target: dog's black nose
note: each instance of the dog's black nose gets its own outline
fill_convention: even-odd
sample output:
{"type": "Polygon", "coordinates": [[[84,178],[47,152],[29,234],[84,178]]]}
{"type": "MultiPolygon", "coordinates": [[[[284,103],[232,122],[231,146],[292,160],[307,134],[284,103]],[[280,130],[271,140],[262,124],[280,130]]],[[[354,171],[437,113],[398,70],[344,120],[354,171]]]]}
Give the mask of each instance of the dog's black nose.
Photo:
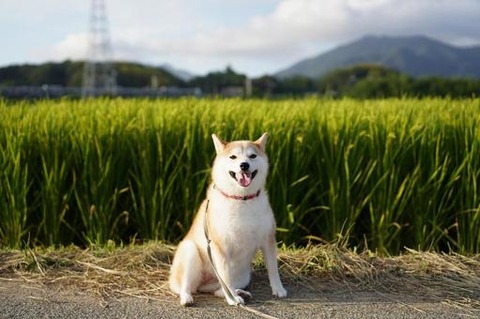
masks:
{"type": "Polygon", "coordinates": [[[240,167],[242,171],[246,171],[248,170],[250,166],[249,163],[245,162],[241,162],[243,163],[240,163],[240,167]]]}

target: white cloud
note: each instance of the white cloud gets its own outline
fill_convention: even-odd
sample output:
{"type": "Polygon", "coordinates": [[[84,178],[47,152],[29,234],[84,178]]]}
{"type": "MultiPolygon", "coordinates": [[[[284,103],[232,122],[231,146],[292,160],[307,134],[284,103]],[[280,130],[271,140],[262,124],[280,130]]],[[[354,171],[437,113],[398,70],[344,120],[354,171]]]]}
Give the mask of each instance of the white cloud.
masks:
{"type": "MultiPolygon", "coordinates": [[[[413,34],[425,34],[449,41],[454,37],[467,36],[480,43],[480,28],[478,24],[480,17],[480,2],[475,0],[448,1],[444,0],[404,0],[400,1],[389,0],[283,0],[272,14],[255,18],[244,29],[255,37],[268,39],[265,49],[275,50],[275,43],[279,48],[300,46],[304,43],[341,42],[350,40],[371,33],[400,35],[413,34]]],[[[230,30],[235,33],[239,30],[230,30]]],[[[250,49],[245,45],[246,50],[250,49]]]]}
{"type": "MultiPolygon", "coordinates": [[[[308,56],[320,53],[327,48],[370,34],[401,35],[422,34],[455,44],[480,44],[480,0],[401,0],[234,0],[230,1],[214,0],[197,1],[193,0],[162,1],[144,0],[128,1],[112,0],[107,2],[115,59],[133,60],[155,64],[167,63],[199,73],[224,68],[228,63],[240,71],[255,75],[274,72],[308,56]]],[[[58,59],[69,58],[80,59],[86,56],[86,30],[88,18],[87,11],[82,11],[82,24],[73,30],[66,28],[57,43],[42,51],[42,56],[58,59]]],[[[58,6],[55,10],[50,8],[40,21],[56,20],[56,15],[65,10],[64,17],[72,17],[73,13],[65,8],[65,0],[45,0],[58,6]]],[[[54,27],[50,25],[46,30],[63,30],[54,27]]],[[[75,9],[79,11],[79,4],[75,4],[75,9]]],[[[15,1],[5,0],[14,5],[15,1]]],[[[27,0],[18,0],[19,4],[27,0]]]]}
{"type": "Polygon", "coordinates": [[[56,60],[63,60],[67,59],[80,60],[84,59],[87,55],[88,49],[88,35],[85,33],[78,33],[76,34],[69,34],[64,40],[57,44],[53,46],[52,50],[48,53],[55,57],[56,60]]]}
{"type": "MultiPolygon", "coordinates": [[[[255,59],[272,67],[275,62],[277,69],[304,57],[315,54],[326,47],[352,40],[367,34],[407,35],[412,34],[424,34],[453,43],[480,43],[480,31],[478,24],[480,9],[480,1],[472,0],[449,1],[445,0],[401,0],[281,0],[270,13],[250,17],[243,25],[230,27],[199,28],[198,32],[187,37],[174,38],[162,36],[138,39],[131,41],[125,38],[123,43],[131,45],[130,52],[134,47],[159,57],[177,57],[179,60],[194,56],[200,61],[210,60],[215,57],[224,63],[226,59],[234,62],[255,59]]],[[[270,72],[277,71],[271,68],[270,72]]]]}

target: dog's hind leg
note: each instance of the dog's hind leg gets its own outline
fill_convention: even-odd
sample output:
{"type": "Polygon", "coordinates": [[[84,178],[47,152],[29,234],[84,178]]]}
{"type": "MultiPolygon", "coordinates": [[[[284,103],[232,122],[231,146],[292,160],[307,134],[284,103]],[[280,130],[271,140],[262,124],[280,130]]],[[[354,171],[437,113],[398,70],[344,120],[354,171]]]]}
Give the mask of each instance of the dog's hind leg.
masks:
{"type": "Polygon", "coordinates": [[[170,279],[170,284],[171,290],[180,295],[180,304],[187,306],[192,305],[194,301],[193,298],[192,293],[196,292],[202,280],[202,261],[197,247],[193,241],[189,240],[184,240],[179,245],[172,265],[170,279]]]}

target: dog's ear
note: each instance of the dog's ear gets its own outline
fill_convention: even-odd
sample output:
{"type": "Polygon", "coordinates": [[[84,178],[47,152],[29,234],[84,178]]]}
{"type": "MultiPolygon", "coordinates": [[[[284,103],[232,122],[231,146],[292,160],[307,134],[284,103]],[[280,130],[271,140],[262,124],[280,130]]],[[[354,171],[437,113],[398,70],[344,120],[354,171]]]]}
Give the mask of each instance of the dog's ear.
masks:
{"type": "Polygon", "coordinates": [[[268,133],[266,132],[264,133],[263,133],[261,137],[254,142],[254,143],[258,145],[260,149],[264,152],[265,150],[265,145],[267,141],[268,137],[268,133]]]}
{"type": "Polygon", "coordinates": [[[212,137],[214,144],[217,155],[218,154],[222,152],[224,148],[227,143],[219,138],[216,134],[212,134],[212,137]]]}

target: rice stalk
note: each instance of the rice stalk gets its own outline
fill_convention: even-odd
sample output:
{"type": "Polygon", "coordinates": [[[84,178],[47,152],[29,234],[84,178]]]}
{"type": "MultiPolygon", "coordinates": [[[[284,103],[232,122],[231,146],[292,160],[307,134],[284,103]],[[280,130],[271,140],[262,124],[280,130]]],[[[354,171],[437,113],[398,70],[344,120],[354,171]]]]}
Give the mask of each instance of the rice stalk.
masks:
{"type": "Polygon", "coordinates": [[[347,238],[349,247],[366,247],[384,254],[397,254],[407,247],[428,250],[476,253],[480,248],[480,201],[478,183],[480,176],[478,114],[479,100],[417,99],[395,99],[368,101],[315,99],[295,100],[186,99],[156,100],[93,99],[88,101],[38,101],[29,105],[21,102],[9,106],[0,101],[0,132],[2,176],[2,190],[0,241],[3,246],[78,244],[83,245],[154,239],[177,241],[185,234],[200,203],[204,198],[214,151],[210,135],[216,133],[226,140],[258,138],[265,130],[270,133],[267,151],[271,163],[267,187],[279,230],[278,238],[285,243],[305,245],[312,241],[326,242],[347,238]]]}

